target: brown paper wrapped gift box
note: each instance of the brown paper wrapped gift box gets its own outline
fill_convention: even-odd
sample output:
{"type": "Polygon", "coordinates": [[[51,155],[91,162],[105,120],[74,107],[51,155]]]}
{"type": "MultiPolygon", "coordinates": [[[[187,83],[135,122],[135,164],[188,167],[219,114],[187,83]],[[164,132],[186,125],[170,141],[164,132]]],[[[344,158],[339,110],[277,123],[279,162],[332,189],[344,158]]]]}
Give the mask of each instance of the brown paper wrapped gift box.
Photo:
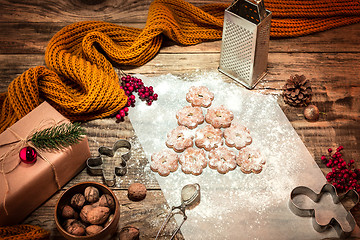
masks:
{"type": "MultiPolygon", "coordinates": [[[[85,136],[82,141],[63,150],[56,151],[42,151],[38,154],[37,161],[33,164],[27,164],[20,162],[19,155],[19,149],[10,154],[1,162],[0,175],[0,226],[17,224],[24,220],[28,215],[43,203],[61,187],[63,186],[84,168],[86,159],[90,157],[90,152],[87,139],[85,136]],[[38,155],[42,156],[50,162],[48,162],[38,155]],[[57,180],[54,176],[56,171],[57,180]]],[[[14,146],[20,137],[25,139],[33,131],[43,125],[46,120],[53,122],[68,122],[68,120],[58,112],[48,103],[44,102],[12,126],[0,135],[0,156],[11,151],[14,146]]],[[[50,125],[44,128],[52,126],[50,125]]]]}

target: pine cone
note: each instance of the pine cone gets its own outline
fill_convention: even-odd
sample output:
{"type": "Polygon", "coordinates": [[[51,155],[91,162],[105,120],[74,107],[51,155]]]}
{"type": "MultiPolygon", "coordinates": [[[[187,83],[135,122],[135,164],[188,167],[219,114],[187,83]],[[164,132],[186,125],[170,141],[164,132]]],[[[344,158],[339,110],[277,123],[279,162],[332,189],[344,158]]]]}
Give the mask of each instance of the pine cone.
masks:
{"type": "Polygon", "coordinates": [[[299,107],[307,105],[310,103],[312,95],[312,90],[311,88],[310,81],[303,75],[300,76],[296,74],[295,76],[290,76],[283,88],[283,96],[285,103],[286,103],[292,106],[299,107]]]}

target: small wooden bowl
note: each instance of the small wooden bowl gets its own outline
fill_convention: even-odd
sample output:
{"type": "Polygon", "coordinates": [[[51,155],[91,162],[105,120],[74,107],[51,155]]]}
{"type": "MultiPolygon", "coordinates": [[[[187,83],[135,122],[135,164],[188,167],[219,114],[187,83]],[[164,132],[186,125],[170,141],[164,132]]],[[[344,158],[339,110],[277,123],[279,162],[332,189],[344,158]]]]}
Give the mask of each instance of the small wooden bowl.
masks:
{"type": "Polygon", "coordinates": [[[71,187],[62,194],[56,204],[55,209],[55,220],[56,226],[61,235],[67,239],[72,240],[76,240],[80,239],[87,240],[102,240],[112,235],[116,232],[118,225],[120,217],[120,208],[119,203],[115,195],[111,189],[104,185],[96,182],[84,182],[75,185],[71,187]],[[101,196],[103,194],[108,194],[112,196],[115,203],[114,216],[110,224],[98,233],[96,234],[85,236],[77,236],[70,234],[63,229],[62,224],[65,220],[61,215],[61,211],[64,205],[70,205],[70,201],[73,195],[77,193],[81,193],[84,194],[84,189],[89,186],[96,187],[99,191],[101,196]]]}

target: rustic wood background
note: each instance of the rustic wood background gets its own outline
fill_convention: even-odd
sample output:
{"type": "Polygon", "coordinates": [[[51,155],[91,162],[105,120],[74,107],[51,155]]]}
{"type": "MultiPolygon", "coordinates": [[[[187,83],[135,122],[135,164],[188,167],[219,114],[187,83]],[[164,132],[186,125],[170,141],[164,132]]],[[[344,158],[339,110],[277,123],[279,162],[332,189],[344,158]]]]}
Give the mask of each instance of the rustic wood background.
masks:
{"type": "MultiPolygon", "coordinates": [[[[334,148],[344,145],[345,160],[355,159],[356,167],[360,167],[360,77],[360,23],[298,38],[280,39],[271,39],[268,68],[269,74],[256,86],[255,91],[279,96],[279,103],[292,125],[322,170],[325,174],[330,170],[321,163],[320,158],[330,147],[334,148]],[[291,74],[303,74],[312,81],[313,95],[313,102],[323,113],[318,122],[309,122],[304,119],[302,108],[294,108],[284,104],[280,96],[282,87],[291,74]]],[[[5,91],[12,80],[30,67],[45,65],[44,54],[48,42],[55,33],[67,25],[81,20],[103,20],[121,25],[144,28],[151,0],[63,0],[59,1],[49,0],[44,1],[26,0],[13,1],[7,0],[0,0],[0,92],[5,91]]],[[[125,122],[116,123],[114,119],[95,120],[83,124],[87,131],[91,153],[96,156],[98,146],[111,145],[116,139],[123,138],[130,140],[133,144],[132,157],[129,171],[114,190],[121,205],[121,217],[119,231],[123,226],[130,225],[138,227],[141,233],[141,239],[154,239],[157,231],[168,210],[163,194],[153,174],[144,174],[143,168],[147,161],[140,144],[135,135],[130,121],[127,117],[125,122]],[[149,191],[145,201],[133,202],[127,199],[127,187],[134,182],[143,182],[149,191]]],[[[221,41],[203,43],[195,46],[183,47],[167,41],[156,57],[142,67],[125,69],[128,74],[139,73],[148,76],[153,76],[170,73],[176,75],[182,75],[199,69],[212,71],[218,68],[221,41]]],[[[101,177],[89,176],[85,170],[66,185],[63,189],[53,196],[24,221],[24,223],[39,225],[50,231],[52,239],[60,239],[53,217],[54,205],[63,191],[76,183],[86,181],[102,181],[101,177]]],[[[194,6],[219,1],[215,0],[189,0],[194,6]]],[[[358,208],[351,210],[359,224],[360,222],[360,212],[358,208]]],[[[168,237],[175,225],[173,221],[164,234],[168,237]]],[[[231,81],[224,76],[224,81],[231,81]]],[[[178,234],[178,238],[183,238],[178,234]]]]}

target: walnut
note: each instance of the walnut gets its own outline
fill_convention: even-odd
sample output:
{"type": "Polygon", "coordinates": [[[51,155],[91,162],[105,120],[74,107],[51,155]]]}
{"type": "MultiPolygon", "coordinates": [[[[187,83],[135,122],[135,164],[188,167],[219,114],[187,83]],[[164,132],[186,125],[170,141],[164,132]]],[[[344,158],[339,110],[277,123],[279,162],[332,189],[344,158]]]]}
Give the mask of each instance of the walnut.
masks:
{"type": "Polygon", "coordinates": [[[87,221],[92,224],[96,225],[100,225],[104,223],[108,218],[110,214],[110,209],[107,207],[100,207],[93,208],[88,212],[87,217],[87,221]]]}
{"type": "Polygon", "coordinates": [[[71,218],[75,219],[79,216],[78,215],[72,207],[68,205],[64,205],[61,212],[61,216],[64,218],[71,219],[71,218]]]}
{"type": "Polygon", "coordinates": [[[304,115],[307,120],[312,121],[317,121],[319,118],[319,113],[320,113],[318,108],[314,105],[308,105],[304,110],[304,115]]]}
{"type": "Polygon", "coordinates": [[[99,206],[107,207],[111,209],[109,210],[114,210],[115,206],[115,202],[112,196],[108,194],[103,194],[100,198],[98,202],[99,204],[99,206]]]}
{"type": "Polygon", "coordinates": [[[130,200],[134,201],[138,201],[143,200],[146,196],[147,191],[145,185],[144,185],[140,183],[134,183],[130,185],[128,189],[128,196],[130,200]]]}
{"type": "Polygon", "coordinates": [[[85,202],[85,198],[83,194],[77,193],[79,194],[75,194],[71,199],[70,204],[73,208],[80,209],[82,208],[85,202]]]}
{"type": "Polygon", "coordinates": [[[98,201],[99,199],[99,190],[96,188],[92,186],[90,186],[85,189],[84,194],[86,201],[90,202],[88,203],[93,203],[98,201]]]}
{"type": "Polygon", "coordinates": [[[64,222],[63,226],[64,230],[73,235],[80,236],[84,235],[85,233],[85,228],[83,224],[77,220],[73,219],[68,219],[64,222]]]}
{"type": "Polygon", "coordinates": [[[95,207],[99,207],[100,205],[100,201],[99,203],[100,200],[96,202],[91,204],[91,206],[95,208],[95,207]]]}
{"type": "Polygon", "coordinates": [[[90,211],[94,208],[92,205],[86,205],[81,209],[80,216],[80,217],[83,222],[88,224],[89,223],[88,219],[88,215],[90,211]]]}
{"type": "Polygon", "coordinates": [[[87,235],[91,235],[95,234],[99,232],[103,229],[103,227],[98,225],[92,225],[88,226],[85,230],[87,235]]]}
{"type": "Polygon", "coordinates": [[[131,226],[127,226],[123,228],[122,228],[119,235],[119,240],[138,240],[139,238],[139,229],[135,227],[131,226]]]}

